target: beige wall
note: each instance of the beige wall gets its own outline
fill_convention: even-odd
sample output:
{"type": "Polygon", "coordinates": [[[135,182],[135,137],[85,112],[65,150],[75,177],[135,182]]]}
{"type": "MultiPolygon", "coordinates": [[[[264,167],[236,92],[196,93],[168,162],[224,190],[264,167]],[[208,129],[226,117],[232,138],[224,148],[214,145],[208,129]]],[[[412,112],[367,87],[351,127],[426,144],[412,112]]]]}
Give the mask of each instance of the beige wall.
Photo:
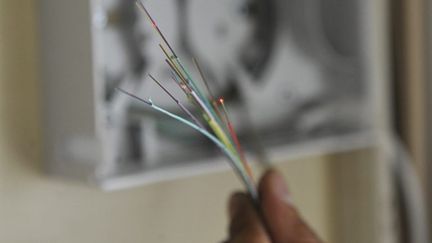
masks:
{"type": "MultiPolygon", "coordinates": [[[[220,173],[121,191],[108,193],[82,184],[46,176],[42,170],[40,118],[38,68],[35,20],[36,2],[29,0],[16,1],[10,0],[0,0],[0,242],[167,242],[218,242],[224,238],[226,225],[225,204],[230,191],[241,188],[233,173],[220,173]]],[[[328,221],[329,204],[327,192],[328,173],[322,158],[292,162],[282,167],[291,185],[294,196],[304,214],[323,237],[329,239],[331,230],[328,221]]]]}

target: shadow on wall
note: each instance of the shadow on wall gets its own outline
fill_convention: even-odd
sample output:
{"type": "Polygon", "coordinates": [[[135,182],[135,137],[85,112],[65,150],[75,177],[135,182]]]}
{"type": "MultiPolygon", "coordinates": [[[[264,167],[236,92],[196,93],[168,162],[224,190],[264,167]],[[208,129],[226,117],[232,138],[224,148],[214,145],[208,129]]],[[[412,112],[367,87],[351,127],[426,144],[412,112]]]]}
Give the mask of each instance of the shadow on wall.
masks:
{"type": "Polygon", "coordinates": [[[0,150],[2,159],[0,163],[8,163],[15,166],[19,163],[26,162],[24,166],[33,170],[40,170],[41,164],[41,131],[39,98],[40,88],[38,77],[38,69],[37,56],[35,2],[33,1],[1,1],[0,6],[0,117],[0,150]]]}

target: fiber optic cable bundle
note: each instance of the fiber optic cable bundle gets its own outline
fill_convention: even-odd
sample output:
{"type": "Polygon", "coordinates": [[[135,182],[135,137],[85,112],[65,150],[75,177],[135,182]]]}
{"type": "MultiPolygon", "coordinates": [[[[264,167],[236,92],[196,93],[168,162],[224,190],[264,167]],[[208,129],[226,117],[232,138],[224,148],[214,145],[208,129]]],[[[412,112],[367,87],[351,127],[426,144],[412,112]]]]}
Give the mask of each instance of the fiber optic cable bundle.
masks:
{"type": "Polygon", "coordinates": [[[171,70],[172,78],[178,85],[180,89],[184,92],[188,99],[200,112],[200,116],[196,116],[169,91],[163,86],[164,85],[149,73],[149,77],[176,103],[189,119],[174,114],[158,106],[150,99],[146,100],[118,87],[117,90],[149,106],[155,110],[176,120],[194,129],[212,141],[228,158],[231,166],[242,181],[253,199],[257,200],[258,196],[256,187],[254,183],[252,171],[246,159],[237,135],[229,118],[225,106],[223,98],[217,99],[213,96],[205,77],[199,64],[195,59],[193,61],[202,81],[206,85],[208,96],[200,89],[188,70],[182,63],[180,59],[175,52],[142,2],[137,0],[136,4],[145,14],[162,41],[158,46],[165,57],[165,61],[171,70]]]}

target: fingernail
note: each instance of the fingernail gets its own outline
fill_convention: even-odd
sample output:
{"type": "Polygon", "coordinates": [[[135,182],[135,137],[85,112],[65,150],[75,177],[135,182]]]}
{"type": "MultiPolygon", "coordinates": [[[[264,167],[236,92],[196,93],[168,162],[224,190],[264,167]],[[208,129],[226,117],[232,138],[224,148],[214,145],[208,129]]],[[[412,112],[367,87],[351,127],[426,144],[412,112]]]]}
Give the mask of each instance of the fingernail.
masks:
{"type": "Polygon", "coordinates": [[[283,177],[280,173],[276,171],[272,171],[272,176],[274,191],[276,195],[275,196],[286,203],[290,205],[293,205],[293,201],[290,193],[289,192],[286,182],[283,177]]]}

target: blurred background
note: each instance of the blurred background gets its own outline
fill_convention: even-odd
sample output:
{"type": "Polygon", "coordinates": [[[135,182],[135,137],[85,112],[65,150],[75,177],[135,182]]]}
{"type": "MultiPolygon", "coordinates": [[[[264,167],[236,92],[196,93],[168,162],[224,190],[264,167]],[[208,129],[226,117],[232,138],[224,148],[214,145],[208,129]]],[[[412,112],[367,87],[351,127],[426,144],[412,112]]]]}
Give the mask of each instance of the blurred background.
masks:
{"type": "MultiPolygon", "coordinates": [[[[265,0],[146,0],[146,5],[186,64],[191,67],[192,56],[199,60],[216,96],[225,98],[229,112],[258,174],[268,164],[276,166],[286,177],[295,202],[303,216],[326,242],[429,242],[431,213],[428,207],[432,201],[432,155],[428,149],[432,142],[430,99],[431,17],[432,6],[427,0],[344,0],[265,0]]],[[[115,92],[115,87],[122,87],[173,111],[178,110],[146,76],[149,72],[164,81],[170,90],[175,90],[157,47],[158,40],[150,25],[131,0],[68,1],[64,0],[14,1],[0,0],[0,242],[219,242],[225,239],[227,226],[226,204],[230,193],[243,188],[218,151],[207,141],[188,129],[154,113],[146,107],[115,92]]]]}

